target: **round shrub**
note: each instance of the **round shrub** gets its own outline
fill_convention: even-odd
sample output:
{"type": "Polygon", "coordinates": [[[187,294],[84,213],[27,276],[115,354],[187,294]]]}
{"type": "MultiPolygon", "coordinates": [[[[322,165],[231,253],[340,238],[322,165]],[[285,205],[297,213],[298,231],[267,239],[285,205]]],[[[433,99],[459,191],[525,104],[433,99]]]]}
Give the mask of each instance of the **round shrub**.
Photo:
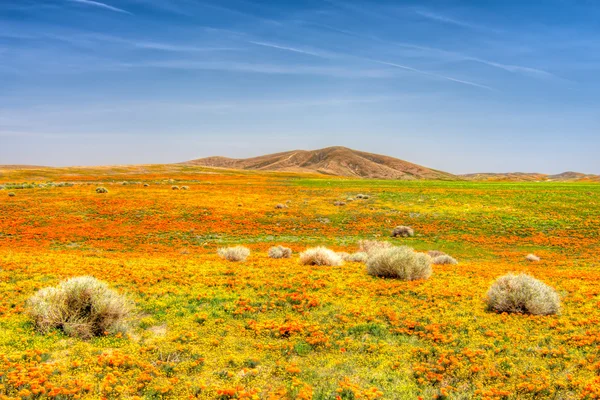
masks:
{"type": "Polygon", "coordinates": [[[289,248],[282,246],[272,246],[268,251],[268,256],[271,258],[275,259],[286,258],[290,258],[292,254],[292,250],[289,248]]]}
{"type": "Polygon", "coordinates": [[[274,207],[277,209],[284,209],[288,207],[286,204],[280,204],[282,203],[278,204],[274,207]]]}
{"type": "Polygon", "coordinates": [[[557,314],[560,310],[560,300],[559,296],[553,288],[527,274],[522,273],[518,275],[508,274],[497,279],[491,286],[487,294],[487,305],[489,310],[501,313],[519,313],[537,315],[546,315],[557,314]]]}
{"type": "Polygon", "coordinates": [[[443,256],[447,254],[441,251],[435,250],[431,250],[427,252],[428,255],[433,258],[440,256],[443,256]]]}
{"type": "Polygon", "coordinates": [[[527,261],[534,262],[539,262],[541,260],[540,257],[537,256],[533,254],[529,254],[525,257],[527,261]]]}
{"type": "Polygon", "coordinates": [[[343,206],[347,204],[343,201],[336,201],[332,204],[334,204],[334,206],[343,206]]]}
{"type": "Polygon", "coordinates": [[[367,261],[367,271],[369,275],[400,279],[409,281],[429,278],[432,274],[431,257],[425,254],[416,252],[411,248],[406,246],[402,246],[384,249],[380,249],[372,254],[367,261]]]}
{"type": "Polygon", "coordinates": [[[234,246],[236,247],[220,248],[216,251],[220,257],[229,261],[236,262],[241,262],[245,261],[250,254],[250,250],[243,246],[234,246]]]}
{"type": "Polygon", "coordinates": [[[170,188],[173,190],[180,190],[179,186],[174,185],[170,188]]]}
{"type": "Polygon", "coordinates": [[[190,188],[187,186],[181,186],[181,190],[187,190],[190,188]]]}
{"type": "Polygon", "coordinates": [[[15,193],[13,192],[9,192],[8,195],[10,197],[15,197],[15,193]]]}
{"type": "Polygon", "coordinates": [[[448,255],[440,255],[438,256],[433,258],[432,263],[436,265],[454,265],[458,264],[458,261],[452,257],[448,255]]]}
{"type": "Polygon", "coordinates": [[[332,250],[325,247],[317,247],[313,248],[309,248],[300,254],[300,263],[303,265],[330,266],[338,266],[344,263],[343,262],[342,257],[332,250]]]}
{"type": "Polygon", "coordinates": [[[368,254],[365,252],[345,253],[347,252],[338,252],[338,255],[340,255],[344,261],[350,262],[354,262],[365,263],[368,258],[368,254]]]}
{"type": "Polygon", "coordinates": [[[108,193],[108,190],[106,188],[102,187],[98,187],[97,189],[96,187],[96,193],[102,194],[107,193],[108,193]]]}
{"type": "Polygon", "coordinates": [[[392,233],[392,237],[410,237],[414,236],[414,231],[411,227],[405,226],[398,226],[393,229],[392,233]]]}
{"type": "Polygon", "coordinates": [[[106,332],[113,333],[117,331],[125,331],[127,319],[133,309],[132,305],[127,299],[108,287],[106,283],[90,276],[83,276],[69,279],[62,282],[56,287],[48,287],[40,290],[27,301],[27,313],[32,318],[37,329],[44,332],[54,328],[64,331],[67,335],[83,338],[88,338],[102,335],[106,332]]]}

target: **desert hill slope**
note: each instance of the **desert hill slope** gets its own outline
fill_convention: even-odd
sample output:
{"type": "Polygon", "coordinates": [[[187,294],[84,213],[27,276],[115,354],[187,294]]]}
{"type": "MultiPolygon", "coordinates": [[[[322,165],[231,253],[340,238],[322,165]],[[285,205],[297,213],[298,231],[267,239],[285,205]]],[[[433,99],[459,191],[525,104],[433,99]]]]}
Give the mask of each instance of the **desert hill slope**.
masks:
{"type": "Polygon", "coordinates": [[[419,179],[462,179],[452,174],[432,169],[395,158],[387,156],[358,151],[343,147],[329,147],[322,149],[309,151],[303,150],[298,150],[272,154],[246,159],[235,159],[223,157],[210,157],[189,161],[182,164],[236,169],[253,170],[318,173],[328,175],[363,178],[412,180],[419,179]]]}

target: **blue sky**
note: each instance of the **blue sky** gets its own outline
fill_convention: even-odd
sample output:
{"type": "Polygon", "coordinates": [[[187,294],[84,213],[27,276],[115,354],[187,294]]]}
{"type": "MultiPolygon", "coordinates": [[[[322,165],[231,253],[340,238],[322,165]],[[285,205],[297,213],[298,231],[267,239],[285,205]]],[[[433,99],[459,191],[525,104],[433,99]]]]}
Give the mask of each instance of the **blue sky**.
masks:
{"type": "Polygon", "coordinates": [[[312,149],[336,145],[385,154],[454,173],[523,171],[555,173],[570,170],[600,174],[600,2],[593,0],[363,1],[153,0],[0,0],[0,164],[83,165],[175,162],[211,155],[245,157],[295,149],[312,149]]]}

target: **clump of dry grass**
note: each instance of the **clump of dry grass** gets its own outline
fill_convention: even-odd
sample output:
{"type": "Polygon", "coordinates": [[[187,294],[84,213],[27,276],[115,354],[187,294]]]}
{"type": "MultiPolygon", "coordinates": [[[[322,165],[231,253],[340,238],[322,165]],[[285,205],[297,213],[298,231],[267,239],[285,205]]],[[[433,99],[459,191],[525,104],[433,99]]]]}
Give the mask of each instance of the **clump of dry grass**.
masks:
{"type": "Polygon", "coordinates": [[[444,254],[433,258],[432,263],[436,265],[453,265],[458,264],[458,261],[454,258],[446,254],[444,254]]]}
{"type": "Polygon", "coordinates": [[[440,256],[442,256],[446,255],[446,253],[441,251],[435,250],[431,250],[427,252],[428,255],[433,258],[440,256]]]}
{"type": "Polygon", "coordinates": [[[370,197],[370,196],[362,194],[358,194],[354,197],[357,199],[369,199],[370,197]]]}
{"type": "Polygon", "coordinates": [[[332,204],[334,204],[334,206],[342,206],[346,205],[346,202],[342,201],[336,201],[332,204]]]}
{"type": "Polygon", "coordinates": [[[229,261],[237,262],[241,262],[245,261],[250,254],[250,250],[243,246],[236,246],[232,247],[224,248],[220,248],[216,251],[220,257],[229,261]]]}
{"type": "Polygon", "coordinates": [[[173,190],[180,190],[180,187],[175,185],[174,185],[170,188],[173,190]]]}
{"type": "Polygon", "coordinates": [[[187,186],[181,186],[181,188],[179,189],[183,190],[187,190],[190,188],[187,186]]]}
{"type": "Polygon", "coordinates": [[[304,265],[331,266],[336,266],[341,265],[343,261],[342,257],[332,250],[325,247],[316,247],[314,248],[310,248],[306,250],[300,254],[300,263],[304,265]]]}
{"type": "Polygon", "coordinates": [[[501,313],[522,313],[536,315],[547,315],[560,313],[560,298],[556,291],[551,287],[529,275],[522,273],[518,275],[508,274],[497,279],[491,286],[487,294],[487,301],[488,309],[501,313]]]}
{"type": "Polygon", "coordinates": [[[527,261],[534,262],[539,262],[541,260],[540,257],[537,256],[533,254],[529,254],[525,257],[527,261]]]}
{"type": "Polygon", "coordinates": [[[108,189],[107,189],[103,187],[99,187],[97,188],[96,189],[96,193],[97,193],[101,194],[108,193],[108,189]]]}
{"type": "Polygon", "coordinates": [[[429,278],[432,274],[431,257],[425,254],[416,252],[411,248],[406,246],[394,247],[385,249],[381,249],[371,254],[367,261],[367,271],[369,275],[400,279],[409,281],[429,278]]]}
{"type": "Polygon", "coordinates": [[[359,252],[363,252],[369,254],[369,255],[375,251],[392,247],[390,243],[385,241],[369,240],[361,240],[358,242],[359,246],[359,252]]]}
{"type": "Polygon", "coordinates": [[[397,236],[404,237],[410,237],[414,236],[414,231],[411,227],[405,226],[398,226],[393,229],[392,233],[392,237],[399,237],[397,236]]]}
{"type": "Polygon", "coordinates": [[[15,197],[15,193],[13,192],[9,192],[8,195],[10,197],[15,197]]]}
{"type": "Polygon", "coordinates": [[[275,246],[271,247],[268,251],[268,256],[271,258],[275,259],[286,258],[290,258],[292,254],[292,250],[289,248],[282,246],[278,245],[280,246],[275,246]]]}
{"type": "Polygon", "coordinates": [[[289,207],[285,204],[281,203],[279,204],[278,204],[274,207],[277,209],[284,209],[289,207]]]}
{"type": "Polygon", "coordinates": [[[60,283],[57,287],[48,287],[40,290],[27,301],[27,313],[33,320],[38,330],[46,332],[53,328],[60,329],[68,335],[83,338],[89,338],[95,336],[100,336],[107,332],[125,331],[127,327],[127,320],[131,313],[133,307],[130,301],[109,288],[107,284],[90,276],[83,276],[69,279],[60,283]]]}

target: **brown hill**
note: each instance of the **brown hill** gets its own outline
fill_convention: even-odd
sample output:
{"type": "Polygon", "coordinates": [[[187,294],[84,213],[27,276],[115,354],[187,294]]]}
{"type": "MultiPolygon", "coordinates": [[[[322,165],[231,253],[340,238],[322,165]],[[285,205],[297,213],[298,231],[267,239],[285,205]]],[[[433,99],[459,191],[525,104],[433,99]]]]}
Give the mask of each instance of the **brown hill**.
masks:
{"type": "Polygon", "coordinates": [[[427,179],[461,179],[452,174],[432,169],[388,156],[381,155],[358,151],[343,147],[330,147],[311,151],[301,150],[291,151],[244,159],[235,159],[223,157],[210,157],[189,161],[183,164],[236,169],[316,173],[339,176],[380,179],[399,179],[404,180],[427,179]]]}

